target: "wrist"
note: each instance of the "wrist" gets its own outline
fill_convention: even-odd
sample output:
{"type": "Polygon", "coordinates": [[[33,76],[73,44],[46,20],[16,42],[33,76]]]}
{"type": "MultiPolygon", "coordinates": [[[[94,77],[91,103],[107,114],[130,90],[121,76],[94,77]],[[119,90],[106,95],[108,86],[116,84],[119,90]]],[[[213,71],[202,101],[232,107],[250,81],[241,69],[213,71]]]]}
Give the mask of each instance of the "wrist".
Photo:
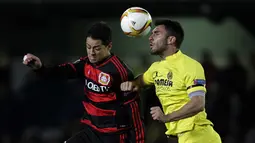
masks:
{"type": "Polygon", "coordinates": [[[32,69],[35,71],[41,71],[44,67],[44,65],[42,64],[37,66],[36,66],[32,69]]]}
{"type": "Polygon", "coordinates": [[[165,122],[171,122],[173,119],[172,113],[168,114],[166,116],[167,121],[165,122]]]}
{"type": "Polygon", "coordinates": [[[134,81],[131,81],[133,86],[137,86],[138,85],[136,80],[132,80],[134,81]]]}
{"type": "Polygon", "coordinates": [[[134,81],[136,83],[133,83],[137,86],[142,87],[144,86],[143,82],[144,84],[143,79],[143,74],[141,74],[137,76],[134,81]]]}

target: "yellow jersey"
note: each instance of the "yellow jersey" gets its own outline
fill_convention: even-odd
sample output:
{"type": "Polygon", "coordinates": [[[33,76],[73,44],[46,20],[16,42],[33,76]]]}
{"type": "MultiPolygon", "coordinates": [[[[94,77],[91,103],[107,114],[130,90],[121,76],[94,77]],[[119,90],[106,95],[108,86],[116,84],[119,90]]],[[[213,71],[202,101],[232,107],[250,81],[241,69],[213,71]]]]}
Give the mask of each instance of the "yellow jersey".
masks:
{"type": "MultiPolygon", "coordinates": [[[[190,96],[194,92],[202,91],[204,93],[206,92],[204,70],[200,63],[184,54],[179,50],[178,52],[172,55],[167,57],[163,60],[153,63],[150,67],[143,75],[143,80],[146,85],[155,85],[156,94],[160,101],[165,114],[168,114],[179,109],[187,103],[188,103],[190,99],[189,94],[190,96]]],[[[195,124],[203,125],[206,124],[212,124],[212,122],[207,119],[207,115],[204,109],[203,111],[191,117],[190,117],[176,121],[165,123],[167,129],[166,134],[169,135],[176,135],[183,132],[187,131],[192,130],[195,124]]]]}

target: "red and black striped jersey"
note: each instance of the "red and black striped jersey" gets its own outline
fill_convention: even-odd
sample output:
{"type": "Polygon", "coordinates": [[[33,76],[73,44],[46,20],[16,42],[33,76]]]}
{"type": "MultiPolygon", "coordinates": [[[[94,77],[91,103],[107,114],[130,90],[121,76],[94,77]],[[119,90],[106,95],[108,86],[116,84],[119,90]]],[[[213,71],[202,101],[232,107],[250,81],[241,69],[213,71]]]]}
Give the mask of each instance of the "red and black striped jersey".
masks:
{"type": "Polygon", "coordinates": [[[137,140],[144,138],[144,131],[138,105],[139,96],[137,92],[122,92],[120,89],[120,84],[125,81],[131,80],[135,79],[133,73],[122,60],[113,54],[107,58],[99,63],[95,64],[90,63],[87,57],[81,58],[73,63],[62,64],[57,66],[49,67],[44,66],[37,71],[38,74],[45,77],[67,79],[76,78],[80,78],[84,79],[84,93],[85,97],[83,103],[85,111],[85,115],[80,121],[90,126],[96,130],[100,132],[109,133],[113,133],[129,129],[131,128],[135,130],[137,140]]]}

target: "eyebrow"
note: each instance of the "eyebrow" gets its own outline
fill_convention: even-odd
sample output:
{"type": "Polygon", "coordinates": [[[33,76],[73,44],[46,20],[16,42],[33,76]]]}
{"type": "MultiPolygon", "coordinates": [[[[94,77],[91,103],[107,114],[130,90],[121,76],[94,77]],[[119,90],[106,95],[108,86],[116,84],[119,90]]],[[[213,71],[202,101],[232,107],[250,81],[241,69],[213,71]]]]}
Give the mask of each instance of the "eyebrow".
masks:
{"type": "Polygon", "coordinates": [[[154,31],[151,32],[153,33],[159,33],[161,31],[156,30],[154,31]]]}
{"type": "MultiPolygon", "coordinates": [[[[94,46],[95,47],[99,47],[100,45],[101,44],[94,46]]],[[[91,45],[87,43],[86,44],[91,47],[91,45]]]]}

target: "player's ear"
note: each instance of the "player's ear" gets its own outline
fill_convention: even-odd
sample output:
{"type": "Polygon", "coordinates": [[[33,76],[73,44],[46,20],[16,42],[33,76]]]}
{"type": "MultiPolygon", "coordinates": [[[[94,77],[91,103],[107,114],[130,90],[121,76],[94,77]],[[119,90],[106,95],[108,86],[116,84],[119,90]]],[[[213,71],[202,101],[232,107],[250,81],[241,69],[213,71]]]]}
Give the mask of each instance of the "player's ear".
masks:
{"type": "Polygon", "coordinates": [[[112,47],[112,42],[110,42],[107,47],[109,51],[112,47]]]}
{"type": "Polygon", "coordinates": [[[174,36],[169,36],[167,40],[167,44],[170,45],[174,44],[176,41],[176,37],[174,36]]]}

